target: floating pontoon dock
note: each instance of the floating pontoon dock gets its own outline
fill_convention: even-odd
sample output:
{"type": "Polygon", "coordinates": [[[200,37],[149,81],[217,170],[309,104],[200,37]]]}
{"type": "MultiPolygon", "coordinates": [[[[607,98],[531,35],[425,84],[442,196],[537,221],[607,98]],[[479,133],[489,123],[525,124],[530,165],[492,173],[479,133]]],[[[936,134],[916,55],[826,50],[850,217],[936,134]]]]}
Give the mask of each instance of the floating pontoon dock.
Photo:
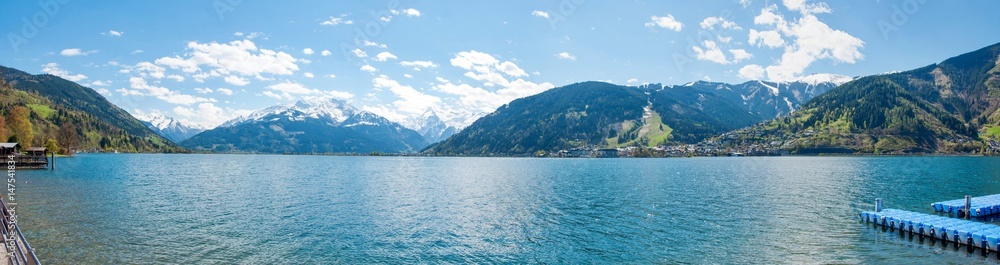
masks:
{"type": "Polygon", "coordinates": [[[982,223],[960,219],[893,209],[885,209],[878,212],[868,211],[859,214],[862,220],[894,230],[898,230],[902,233],[910,233],[968,246],[970,251],[975,248],[979,248],[985,251],[1000,249],[1000,226],[982,223]]]}
{"type": "MultiPolygon", "coordinates": [[[[970,213],[972,217],[979,217],[1000,214],[1000,194],[983,196],[971,198],[970,213]]],[[[932,206],[936,212],[951,213],[963,215],[965,211],[967,197],[962,199],[959,199],[932,203],[932,206]]]]}

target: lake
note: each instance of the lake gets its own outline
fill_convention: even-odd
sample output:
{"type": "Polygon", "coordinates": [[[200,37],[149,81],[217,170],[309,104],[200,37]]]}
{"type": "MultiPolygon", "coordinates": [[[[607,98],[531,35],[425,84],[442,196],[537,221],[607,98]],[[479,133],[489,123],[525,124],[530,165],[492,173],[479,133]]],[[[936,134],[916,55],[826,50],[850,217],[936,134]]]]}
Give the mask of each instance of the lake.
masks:
{"type": "Polygon", "coordinates": [[[307,263],[645,263],[694,264],[929,263],[998,264],[995,253],[988,257],[899,236],[858,222],[858,212],[871,209],[875,198],[883,198],[885,207],[931,213],[930,202],[1000,193],[1000,157],[770,157],[631,159],[440,158],[249,155],[167,155],[85,154],[57,160],[56,171],[17,171],[18,221],[42,261],[49,264],[200,263],[307,263]]]}

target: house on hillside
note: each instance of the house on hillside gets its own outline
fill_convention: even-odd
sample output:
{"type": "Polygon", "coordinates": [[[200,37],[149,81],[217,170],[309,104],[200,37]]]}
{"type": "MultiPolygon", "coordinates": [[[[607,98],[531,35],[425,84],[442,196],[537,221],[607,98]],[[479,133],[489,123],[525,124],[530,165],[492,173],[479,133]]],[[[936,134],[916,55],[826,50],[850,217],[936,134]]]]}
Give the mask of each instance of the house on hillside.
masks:
{"type": "Polygon", "coordinates": [[[602,158],[615,158],[619,157],[619,153],[618,149],[609,148],[607,149],[599,149],[595,151],[595,157],[602,158]]]}

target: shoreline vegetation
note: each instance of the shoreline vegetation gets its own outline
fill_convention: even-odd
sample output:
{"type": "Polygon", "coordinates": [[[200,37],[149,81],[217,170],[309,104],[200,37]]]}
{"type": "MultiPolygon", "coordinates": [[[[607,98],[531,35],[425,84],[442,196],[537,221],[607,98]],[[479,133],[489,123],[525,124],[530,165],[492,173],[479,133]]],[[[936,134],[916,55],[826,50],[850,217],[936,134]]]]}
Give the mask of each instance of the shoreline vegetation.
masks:
{"type": "MultiPolygon", "coordinates": [[[[799,153],[786,152],[765,154],[731,153],[722,152],[718,153],[671,155],[655,155],[643,153],[629,155],[609,156],[586,155],[582,156],[558,156],[558,152],[548,153],[541,155],[518,154],[510,155],[506,154],[490,155],[441,155],[421,153],[386,153],[382,152],[360,153],[294,153],[290,152],[280,153],[245,152],[196,152],[123,152],[119,153],[107,152],[85,152],[79,154],[186,154],[209,155],[277,155],[300,156],[334,156],[381,157],[454,157],[485,158],[683,158],[706,157],[985,157],[1000,156],[1000,152],[986,153],[867,153],[860,152],[848,153],[825,153],[821,152],[799,153]]],[[[57,155],[57,157],[72,157],[68,156],[57,155]]]]}

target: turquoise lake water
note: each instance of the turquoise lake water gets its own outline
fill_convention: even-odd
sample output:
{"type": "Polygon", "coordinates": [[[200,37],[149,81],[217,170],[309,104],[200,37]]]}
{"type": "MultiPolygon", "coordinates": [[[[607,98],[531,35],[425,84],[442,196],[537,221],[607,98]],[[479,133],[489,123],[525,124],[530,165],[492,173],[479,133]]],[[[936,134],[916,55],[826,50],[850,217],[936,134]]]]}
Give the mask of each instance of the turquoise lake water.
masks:
{"type": "Polygon", "coordinates": [[[87,154],[57,160],[56,171],[17,171],[18,221],[42,261],[49,264],[95,264],[156,263],[207,264],[524,263],[810,264],[814,263],[889,264],[933,263],[998,264],[997,258],[912,240],[858,222],[858,212],[872,208],[875,197],[883,197],[885,207],[931,213],[930,203],[964,197],[1000,193],[1000,157],[808,157],[629,159],[436,158],[245,155],[157,155],[87,154]]]}

